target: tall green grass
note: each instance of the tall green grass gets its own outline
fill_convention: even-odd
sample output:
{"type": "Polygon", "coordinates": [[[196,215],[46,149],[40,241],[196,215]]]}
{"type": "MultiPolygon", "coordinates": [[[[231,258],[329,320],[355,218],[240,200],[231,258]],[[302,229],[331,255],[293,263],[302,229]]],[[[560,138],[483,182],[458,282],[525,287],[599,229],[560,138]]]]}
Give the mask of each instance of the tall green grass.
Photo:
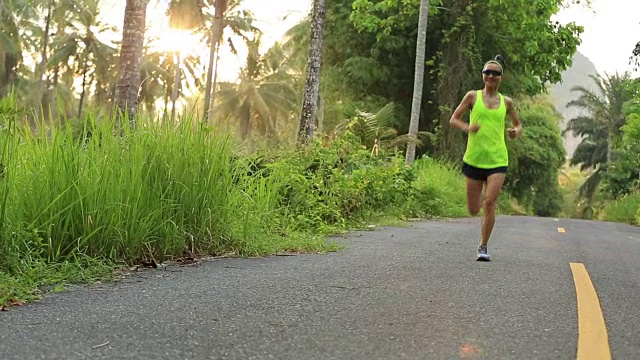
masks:
{"type": "Polygon", "coordinates": [[[227,252],[249,253],[256,250],[246,244],[246,239],[262,240],[270,237],[272,212],[276,210],[277,194],[269,190],[277,187],[278,177],[253,179],[245,174],[246,167],[233,153],[229,139],[209,131],[195,130],[187,120],[175,129],[167,126],[152,126],[135,131],[129,131],[123,136],[113,136],[113,128],[109,123],[89,124],[92,136],[75,139],[70,131],[54,131],[50,138],[21,137],[8,143],[9,155],[6,160],[6,173],[1,194],[7,198],[2,226],[4,246],[20,253],[34,254],[49,261],[57,261],[77,253],[112,259],[138,259],[149,257],[160,260],[188,249],[194,252],[212,254],[227,252]]]}
{"type": "Polygon", "coordinates": [[[413,193],[410,208],[415,216],[435,217],[463,217],[468,215],[466,205],[466,185],[464,177],[461,174],[459,167],[442,160],[434,159],[425,157],[416,161],[413,166],[413,170],[415,178],[412,184],[413,193]]]}

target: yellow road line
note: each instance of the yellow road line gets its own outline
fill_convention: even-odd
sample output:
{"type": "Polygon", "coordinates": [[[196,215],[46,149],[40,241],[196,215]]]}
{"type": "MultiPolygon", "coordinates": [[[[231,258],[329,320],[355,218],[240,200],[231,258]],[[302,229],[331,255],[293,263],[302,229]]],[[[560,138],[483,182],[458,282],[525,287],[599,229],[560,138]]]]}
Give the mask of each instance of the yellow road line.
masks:
{"type": "Polygon", "coordinates": [[[561,227],[558,227],[558,232],[561,233],[566,233],[566,232],[565,228],[561,227]]]}
{"type": "Polygon", "coordinates": [[[581,263],[570,263],[574,279],[577,299],[579,335],[578,333],[577,360],[610,360],[611,356],[606,325],[604,319],[597,294],[585,266],[581,263]]]}

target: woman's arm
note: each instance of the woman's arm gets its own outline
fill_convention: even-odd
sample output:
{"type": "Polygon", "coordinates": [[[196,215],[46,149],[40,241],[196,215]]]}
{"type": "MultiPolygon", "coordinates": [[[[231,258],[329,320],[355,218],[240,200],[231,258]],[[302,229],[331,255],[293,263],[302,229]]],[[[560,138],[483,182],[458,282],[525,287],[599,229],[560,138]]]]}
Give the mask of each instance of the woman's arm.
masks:
{"type": "Polygon", "coordinates": [[[522,132],[522,124],[515,110],[515,107],[511,98],[505,97],[505,101],[507,109],[507,115],[510,119],[512,123],[512,127],[507,130],[507,134],[512,138],[516,138],[520,136],[522,132]]]}
{"type": "Polygon", "coordinates": [[[479,128],[478,124],[470,125],[461,119],[466,111],[471,109],[475,101],[476,93],[475,91],[469,91],[464,97],[454,112],[449,122],[450,126],[460,129],[465,132],[477,132],[479,128]]]}

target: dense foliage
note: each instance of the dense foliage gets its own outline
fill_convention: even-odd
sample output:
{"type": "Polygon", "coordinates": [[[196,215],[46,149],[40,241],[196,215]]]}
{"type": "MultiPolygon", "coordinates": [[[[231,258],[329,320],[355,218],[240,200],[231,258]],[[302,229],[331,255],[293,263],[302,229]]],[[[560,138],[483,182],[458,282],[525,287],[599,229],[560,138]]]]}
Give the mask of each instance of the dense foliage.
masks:
{"type": "Polygon", "coordinates": [[[541,98],[535,98],[524,102],[520,107],[519,111],[521,119],[526,126],[526,135],[518,141],[509,142],[511,172],[507,176],[505,187],[509,192],[536,215],[543,216],[553,216],[558,214],[561,209],[562,197],[558,185],[558,176],[560,168],[564,165],[566,155],[559,129],[560,116],[547,99],[541,98]]]}
{"type": "MultiPolygon", "coordinates": [[[[570,66],[572,57],[576,50],[582,28],[574,24],[561,25],[550,20],[552,15],[558,12],[563,2],[558,0],[537,1],[533,7],[530,1],[511,1],[453,2],[449,3],[433,2],[427,41],[427,48],[430,70],[427,92],[432,95],[425,98],[423,112],[431,117],[422,120],[422,129],[437,132],[440,138],[437,149],[441,152],[457,156],[464,150],[457,132],[451,132],[446,125],[453,110],[466,91],[481,87],[480,71],[484,62],[499,53],[507,58],[508,75],[500,90],[513,97],[524,95],[535,95],[543,92],[547,83],[560,81],[562,72],[570,66]]],[[[355,0],[350,18],[357,30],[374,35],[375,40],[372,51],[360,55],[373,60],[371,66],[381,67],[391,80],[402,79],[405,83],[395,88],[383,87],[384,91],[393,91],[402,87],[400,103],[407,104],[411,97],[407,92],[411,84],[412,63],[406,60],[414,57],[418,1],[379,0],[355,0]],[[405,57],[400,61],[393,57],[405,57]]],[[[365,93],[378,93],[375,88],[365,93]]]]}
{"type": "MultiPolygon", "coordinates": [[[[571,159],[571,165],[580,165],[581,169],[591,171],[580,188],[580,196],[585,200],[580,206],[579,216],[589,218],[598,216],[606,219],[610,219],[612,205],[616,200],[639,191],[638,182],[638,160],[640,149],[637,144],[640,137],[638,129],[638,118],[640,114],[640,87],[637,79],[631,79],[628,73],[620,75],[616,74],[604,77],[593,76],[595,91],[580,87],[574,89],[578,96],[568,105],[584,109],[587,113],[570,120],[566,130],[582,137],[582,141],[571,159]]],[[[636,220],[636,210],[623,217],[636,220]]],[[[627,197],[627,203],[635,196],[627,197]]],[[[620,219],[622,216],[616,215],[613,219],[620,219]]]]}

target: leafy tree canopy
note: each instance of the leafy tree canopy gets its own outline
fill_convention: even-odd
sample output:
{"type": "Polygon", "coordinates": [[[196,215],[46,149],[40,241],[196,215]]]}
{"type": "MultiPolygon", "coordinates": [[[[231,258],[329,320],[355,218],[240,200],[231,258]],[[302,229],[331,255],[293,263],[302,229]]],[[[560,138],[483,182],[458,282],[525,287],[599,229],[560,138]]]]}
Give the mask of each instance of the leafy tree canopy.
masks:
{"type": "MultiPolygon", "coordinates": [[[[497,0],[451,2],[447,1],[432,1],[434,23],[428,30],[428,36],[440,43],[430,43],[442,52],[444,46],[460,39],[460,35],[464,36],[462,53],[466,55],[465,60],[471,63],[467,67],[474,75],[485,61],[498,53],[503,54],[507,59],[508,67],[516,80],[509,84],[512,92],[523,92],[533,95],[543,92],[548,82],[555,83],[560,81],[562,72],[570,66],[573,55],[576,51],[583,28],[573,23],[564,25],[550,19],[563,6],[564,0],[513,0],[509,1],[497,0]]],[[[408,36],[404,42],[397,42],[397,34],[408,27],[416,28],[420,0],[354,0],[351,19],[358,30],[376,33],[377,42],[384,47],[398,47],[413,44],[408,36]]]]}
{"type": "Polygon", "coordinates": [[[558,171],[565,161],[566,154],[560,133],[559,126],[562,117],[555,109],[551,101],[546,97],[536,97],[522,100],[519,110],[521,119],[526,126],[524,136],[516,141],[508,141],[510,166],[505,185],[507,191],[515,197],[523,204],[531,208],[535,215],[548,216],[556,215],[561,209],[561,196],[558,186],[558,171]]]}

